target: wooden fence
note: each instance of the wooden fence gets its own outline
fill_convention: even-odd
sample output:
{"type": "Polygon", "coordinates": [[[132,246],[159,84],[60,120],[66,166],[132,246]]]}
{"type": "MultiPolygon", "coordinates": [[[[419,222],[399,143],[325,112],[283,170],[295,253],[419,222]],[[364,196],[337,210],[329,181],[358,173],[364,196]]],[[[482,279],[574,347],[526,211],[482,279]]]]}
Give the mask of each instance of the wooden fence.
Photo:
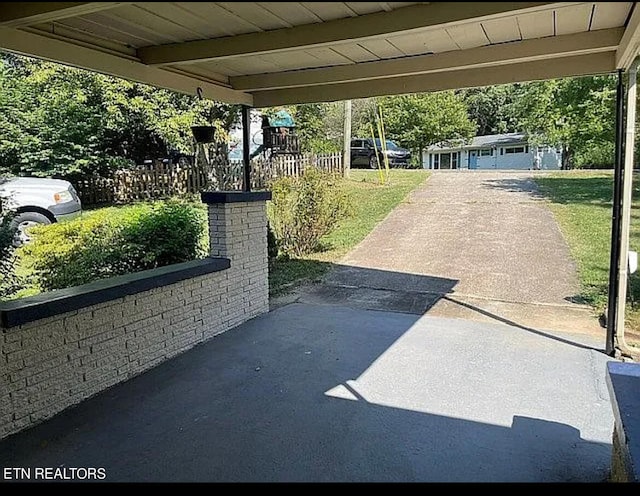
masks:
{"type": "MultiPolygon", "coordinates": [[[[240,190],[242,186],[242,161],[236,160],[229,161],[224,157],[215,157],[208,166],[184,162],[176,163],[157,161],[132,168],[117,171],[112,177],[92,176],[76,179],[70,178],[84,205],[95,205],[115,203],[127,203],[140,200],[157,199],[198,193],[204,190],[240,190]]],[[[253,190],[265,189],[271,180],[285,176],[300,176],[307,167],[314,167],[329,173],[342,173],[342,154],[337,153],[325,155],[300,154],[296,155],[279,155],[268,161],[259,158],[252,161],[251,184],[253,190]]]]}

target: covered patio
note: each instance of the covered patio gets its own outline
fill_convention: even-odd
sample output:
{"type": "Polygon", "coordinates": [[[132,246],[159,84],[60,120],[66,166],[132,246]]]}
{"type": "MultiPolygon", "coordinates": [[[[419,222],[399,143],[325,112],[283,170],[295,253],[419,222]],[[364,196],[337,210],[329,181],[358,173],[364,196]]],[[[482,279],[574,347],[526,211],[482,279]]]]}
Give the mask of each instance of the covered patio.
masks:
{"type": "Polygon", "coordinates": [[[606,356],[584,335],[563,334],[552,338],[511,326],[332,306],[292,304],[263,315],[99,395],[41,425],[0,442],[0,465],[4,467],[104,467],[109,481],[605,481],[610,467],[612,414],[604,379],[606,356]]]}
{"type": "Polygon", "coordinates": [[[635,2],[379,2],[263,3],[1,2],[0,7],[0,49],[74,66],[228,103],[241,104],[244,130],[244,192],[202,193],[209,210],[212,258],[68,290],[1,307],[0,438],[0,463],[5,467],[105,467],[108,481],[283,481],[499,481],[602,481],[610,467],[613,418],[605,384],[605,367],[617,333],[623,329],[628,241],[629,201],[634,142],[636,58],[640,42],[640,11],[635,2]],[[603,73],[619,70],[617,149],[608,334],[596,343],[578,334],[545,335],[516,327],[334,306],[293,304],[268,313],[265,204],[270,194],[250,192],[249,108],[428,91],[603,73]],[[623,141],[623,112],[627,111],[627,132],[623,141]],[[631,74],[625,90],[622,76],[631,74]]]}

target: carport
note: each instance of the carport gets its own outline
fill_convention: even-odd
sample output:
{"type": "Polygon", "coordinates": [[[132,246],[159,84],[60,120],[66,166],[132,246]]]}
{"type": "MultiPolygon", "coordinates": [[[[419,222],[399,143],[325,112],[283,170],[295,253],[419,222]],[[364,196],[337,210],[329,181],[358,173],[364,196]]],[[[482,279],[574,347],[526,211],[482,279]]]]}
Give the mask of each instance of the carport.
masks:
{"type": "MultiPolygon", "coordinates": [[[[626,287],[626,262],[634,143],[636,58],[640,43],[640,11],[635,2],[445,2],[423,3],[399,2],[240,2],[140,2],[1,2],[0,7],[0,49],[74,66],[191,94],[201,87],[204,98],[242,105],[246,144],[250,108],[428,91],[614,72],[618,71],[618,123],[609,313],[606,352],[613,355],[615,336],[623,352],[624,306],[626,287]],[[623,132],[625,109],[628,132],[623,132]]],[[[462,429],[478,440],[486,436],[505,441],[488,449],[526,453],[518,448],[541,442],[539,437],[531,434],[532,422],[523,419],[520,430],[491,437],[491,429],[478,431],[470,424],[442,427],[445,431],[462,429]]],[[[384,373],[371,381],[368,399],[349,383],[316,383],[328,396],[381,405],[375,383],[382,378],[393,381],[395,370],[382,367],[384,373]]],[[[590,457],[599,448],[584,443],[564,426],[545,425],[545,438],[572,440],[590,457]]],[[[361,434],[402,424],[392,419],[395,411],[363,418],[361,434]]],[[[414,322],[386,322],[388,345],[410,338],[397,331],[413,329],[414,322]]],[[[358,374],[384,350],[370,349],[345,374],[358,374]]],[[[398,453],[418,480],[429,475],[415,468],[416,449],[398,453]]],[[[389,406],[411,410],[411,391],[402,389],[389,406]]],[[[248,379],[245,370],[236,375],[218,369],[221,378],[242,388],[248,379]]],[[[281,459],[282,465],[303,464],[300,479],[316,472],[299,460],[281,459]]],[[[246,355],[237,349],[234,356],[223,358],[230,370],[246,355]]],[[[245,419],[260,439],[263,419],[245,419]]],[[[312,441],[330,449],[349,449],[336,443],[322,444],[322,431],[312,441]]],[[[238,331],[219,340],[240,348],[238,331]]],[[[442,445],[464,445],[461,439],[438,438],[442,445]]],[[[278,354],[289,352],[288,337],[283,336],[278,354]]],[[[339,343],[321,342],[317,350],[327,352],[339,343]]],[[[258,479],[278,479],[268,466],[258,479]]],[[[379,466],[392,472],[394,460],[382,459],[379,466]]],[[[231,472],[222,477],[232,480],[250,472],[231,472]]],[[[419,431],[424,419],[405,419],[419,431]]],[[[302,381],[310,370],[303,367],[296,372],[302,381]]],[[[249,172],[248,147],[245,151],[245,178],[249,172]]],[[[352,479],[348,474],[329,470],[340,479],[352,479]]],[[[90,445],[109,437],[104,433],[90,440],[90,445]]],[[[30,460],[50,464],[53,460],[44,456],[30,460]]],[[[488,426],[491,420],[479,413],[477,420],[488,426]]],[[[487,408],[500,402],[500,398],[488,398],[487,408]]],[[[453,418],[460,410],[438,412],[453,418]]],[[[447,480],[446,464],[437,479],[447,480]]],[[[263,387],[277,383],[283,378],[273,377],[263,387]]],[[[361,341],[340,343],[358,347],[367,340],[361,341]]],[[[262,367],[250,352],[258,374],[262,367]]],[[[272,417],[288,412],[269,409],[272,417]]],[[[583,474],[569,473],[565,478],[582,478],[583,474]]],[[[224,409],[219,405],[208,413],[221,413],[224,409]]],[[[164,401],[171,398],[161,394],[153,398],[164,401]]],[[[351,458],[357,464],[367,465],[359,457],[351,458]]],[[[145,430],[145,418],[135,428],[145,430]]],[[[279,438],[269,435],[264,438],[274,443],[279,438]]],[[[500,457],[493,459],[494,466],[504,462],[500,457]]],[[[409,432],[401,429],[398,435],[409,437],[409,432]]],[[[483,474],[483,465],[476,466],[477,474],[483,474]]],[[[313,400],[309,400],[308,411],[313,413],[313,400]]],[[[304,415],[297,415],[294,421],[303,422],[304,415]]],[[[281,317],[295,321],[286,311],[281,317]]],[[[321,411],[328,417],[339,412],[321,411]]],[[[253,322],[247,332],[256,333],[253,322]]],[[[536,477],[525,470],[526,479],[536,477]]],[[[591,346],[578,342],[578,349],[591,346]]],[[[283,392],[271,391],[272,398],[283,392]]],[[[377,479],[373,472],[366,480],[377,479]]],[[[156,450],[152,443],[144,449],[156,450]]],[[[343,451],[336,459],[346,459],[343,451]]],[[[226,444],[233,446],[233,435],[226,444]]]]}
{"type": "MultiPolygon", "coordinates": [[[[622,208],[622,142],[633,151],[633,126],[623,141],[623,78],[636,59],[640,34],[640,13],[633,2],[294,2],[290,3],[176,2],[2,2],[0,14],[0,48],[7,50],[191,94],[201,87],[205,98],[243,105],[245,122],[250,108],[469,87],[620,71],[618,152],[613,233],[607,351],[614,354],[614,337],[620,335],[618,346],[624,349],[624,305],[626,290],[626,256],[629,244],[621,232],[628,229],[629,212],[622,208]]],[[[629,193],[631,174],[627,174],[629,193]]]]}

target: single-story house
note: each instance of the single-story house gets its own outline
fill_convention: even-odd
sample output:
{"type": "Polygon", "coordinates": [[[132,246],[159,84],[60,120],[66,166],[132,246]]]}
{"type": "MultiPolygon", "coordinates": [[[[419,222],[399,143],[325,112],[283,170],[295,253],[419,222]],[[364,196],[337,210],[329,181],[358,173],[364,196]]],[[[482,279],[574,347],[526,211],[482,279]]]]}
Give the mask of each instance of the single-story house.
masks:
{"type": "Polygon", "coordinates": [[[423,152],[422,161],[424,169],[488,169],[515,170],[560,169],[562,164],[562,152],[559,148],[544,145],[540,146],[530,145],[526,133],[507,133],[474,137],[470,143],[441,143],[430,147],[423,152]]]}

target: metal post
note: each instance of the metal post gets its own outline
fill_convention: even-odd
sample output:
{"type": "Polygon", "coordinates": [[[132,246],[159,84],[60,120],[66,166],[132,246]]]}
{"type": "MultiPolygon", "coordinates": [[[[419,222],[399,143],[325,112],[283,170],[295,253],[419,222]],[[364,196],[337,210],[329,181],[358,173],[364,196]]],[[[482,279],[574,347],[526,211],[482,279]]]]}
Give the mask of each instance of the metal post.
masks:
{"type": "Polygon", "coordinates": [[[251,175],[250,152],[250,112],[251,108],[249,106],[243,105],[241,110],[242,116],[243,146],[243,192],[251,192],[251,175]]]}
{"type": "Polygon", "coordinates": [[[616,94],[615,152],[612,218],[611,244],[607,316],[607,330],[605,352],[609,355],[614,355],[615,351],[614,338],[616,334],[618,271],[620,260],[620,243],[621,201],[623,177],[624,110],[624,94],[623,71],[619,69],[616,94]]]}
{"type": "Polygon", "coordinates": [[[620,233],[620,257],[618,270],[619,274],[618,285],[618,297],[616,313],[616,340],[617,348],[624,354],[630,354],[624,338],[625,320],[625,311],[627,292],[628,264],[629,241],[632,193],[632,186],[634,159],[636,109],[636,100],[637,58],[628,70],[628,77],[626,107],[626,132],[624,148],[624,169],[620,233]]]}
{"type": "Polygon", "coordinates": [[[344,131],[343,154],[343,159],[344,177],[348,178],[350,174],[350,169],[351,165],[350,160],[351,151],[350,146],[351,140],[352,104],[352,100],[345,100],[344,107],[344,131]]]}

